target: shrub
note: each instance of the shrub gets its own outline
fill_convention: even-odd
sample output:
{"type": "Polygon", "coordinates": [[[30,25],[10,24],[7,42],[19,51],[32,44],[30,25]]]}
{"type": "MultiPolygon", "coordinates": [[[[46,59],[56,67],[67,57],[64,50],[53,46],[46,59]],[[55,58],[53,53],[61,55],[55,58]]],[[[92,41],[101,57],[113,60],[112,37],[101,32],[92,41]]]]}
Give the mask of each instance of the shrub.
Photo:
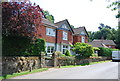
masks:
{"type": "Polygon", "coordinates": [[[112,53],[112,49],[110,48],[99,47],[100,51],[99,49],[98,55],[101,56],[106,56],[111,57],[112,53]]]}
{"type": "Polygon", "coordinates": [[[32,38],[27,37],[23,36],[25,37],[21,36],[15,36],[11,35],[13,36],[3,36],[2,41],[3,39],[2,43],[3,41],[2,45],[3,43],[2,47],[3,45],[2,53],[3,51],[3,56],[28,56],[32,55],[33,56],[40,55],[41,52],[45,52],[45,41],[42,39],[37,39],[34,41],[30,39],[32,38]]]}
{"type": "Polygon", "coordinates": [[[66,56],[72,56],[69,50],[66,50],[65,55],[66,56]]]}
{"type": "Polygon", "coordinates": [[[73,50],[76,54],[76,58],[78,59],[82,59],[90,57],[93,53],[94,51],[92,46],[88,44],[84,43],[77,42],[77,43],[73,45],[73,50]]]}

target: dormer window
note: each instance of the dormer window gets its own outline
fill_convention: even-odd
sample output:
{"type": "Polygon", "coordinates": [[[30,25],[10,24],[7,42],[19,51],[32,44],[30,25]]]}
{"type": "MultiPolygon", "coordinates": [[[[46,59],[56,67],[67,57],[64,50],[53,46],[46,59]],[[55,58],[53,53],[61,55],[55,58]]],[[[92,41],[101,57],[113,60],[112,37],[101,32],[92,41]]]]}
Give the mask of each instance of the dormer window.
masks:
{"type": "Polygon", "coordinates": [[[62,26],[62,28],[68,29],[67,28],[67,27],[64,23],[62,26]]]}
{"type": "Polygon", "coordinates": [[[83,31],[80,33],[83,35],[85,35],[85,32],[83,31]]]}

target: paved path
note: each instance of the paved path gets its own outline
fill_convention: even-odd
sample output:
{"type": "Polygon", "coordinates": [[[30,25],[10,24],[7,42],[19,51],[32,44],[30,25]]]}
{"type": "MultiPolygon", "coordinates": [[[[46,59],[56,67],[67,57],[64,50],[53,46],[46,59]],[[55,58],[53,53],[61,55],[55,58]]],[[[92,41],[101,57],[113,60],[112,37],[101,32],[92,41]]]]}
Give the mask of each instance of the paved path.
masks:
{"type": "Polygon", "coordinates": [[[37,73],[25,75],[12,78],[13,79],[118,79],[118,62],[108,62],[104,63],[94,64],[92,65],[84,66],[69,68],[53,69],[51,69],[47,71],[37,73]]]}

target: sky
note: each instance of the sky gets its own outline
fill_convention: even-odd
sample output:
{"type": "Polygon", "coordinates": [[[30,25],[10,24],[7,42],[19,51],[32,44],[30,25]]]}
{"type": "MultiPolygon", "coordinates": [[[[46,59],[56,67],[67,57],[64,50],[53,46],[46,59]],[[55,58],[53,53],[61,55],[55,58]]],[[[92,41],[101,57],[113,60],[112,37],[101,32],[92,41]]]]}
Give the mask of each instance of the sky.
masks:
{"type": "Polygon", "coordinates": [[[109,2],[105,0],[92,0],[94,1],[86,0],[32,0],[30,1],[37,3],[35,4],[40,5],[40,7],[44,10],[50,11],[48,12],[53,15],[55,19],[55,22],[57,22],[61,21],[65,19],[68,19],[69,23],[74,26],[76,27],[74,28],[85,26],[87,31],[97,31],[100,23],[102,23],[116,29],[118,24],[118,20],[115,17],[115,16],[117,13],[117,11],[111,11],[111,9],[107,8],[106,7],[110,4],[112,0],[109,2]]]}

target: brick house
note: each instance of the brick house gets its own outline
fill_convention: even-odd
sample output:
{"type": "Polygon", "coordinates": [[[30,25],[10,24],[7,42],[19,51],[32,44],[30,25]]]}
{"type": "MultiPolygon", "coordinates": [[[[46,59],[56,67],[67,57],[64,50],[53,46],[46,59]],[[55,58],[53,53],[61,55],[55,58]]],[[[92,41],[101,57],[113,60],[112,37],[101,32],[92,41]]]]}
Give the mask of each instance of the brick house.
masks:
{"type": "Polygon", "coordinates": [[[87,32],[85,27],[78,27],[80,28],[75,28],[73,29],[75,33],[74,32],[73,39],[73,44],[75,44],[77,42],[87,43],[88,42],[88,38],[89,36],[87,32]]]}
{"type": "Polygon", "coordinates": [[[57,31],[57,51],[60,51],[64,54],[67,49],[70,50],[70,45],[73,44],[73,36],[74,32],[67,19],[64,20],[56,23],[54,24],[58,26],[57,31]]]}
{"type": "Polygon", "coordinates": [[[43,25],[42,25],[40,30],[38,30],[39,36],[39,38],[45,39],[46,43],[46,52],[49,57],[54,51],[60,51],[64,54],[67,49],[69,50],[71,49],[70,45],[75,43],[78,42],[84,42],[84,43],[88,42],[88,35],[86,30],[85,27],[75,28],[73,29],[67,19],[54,23],[53,23],[48,20],[44,18],[42,20],[43,25]],[[82,40],[82,38],[83,36],[85,41],[82,40]]]}

